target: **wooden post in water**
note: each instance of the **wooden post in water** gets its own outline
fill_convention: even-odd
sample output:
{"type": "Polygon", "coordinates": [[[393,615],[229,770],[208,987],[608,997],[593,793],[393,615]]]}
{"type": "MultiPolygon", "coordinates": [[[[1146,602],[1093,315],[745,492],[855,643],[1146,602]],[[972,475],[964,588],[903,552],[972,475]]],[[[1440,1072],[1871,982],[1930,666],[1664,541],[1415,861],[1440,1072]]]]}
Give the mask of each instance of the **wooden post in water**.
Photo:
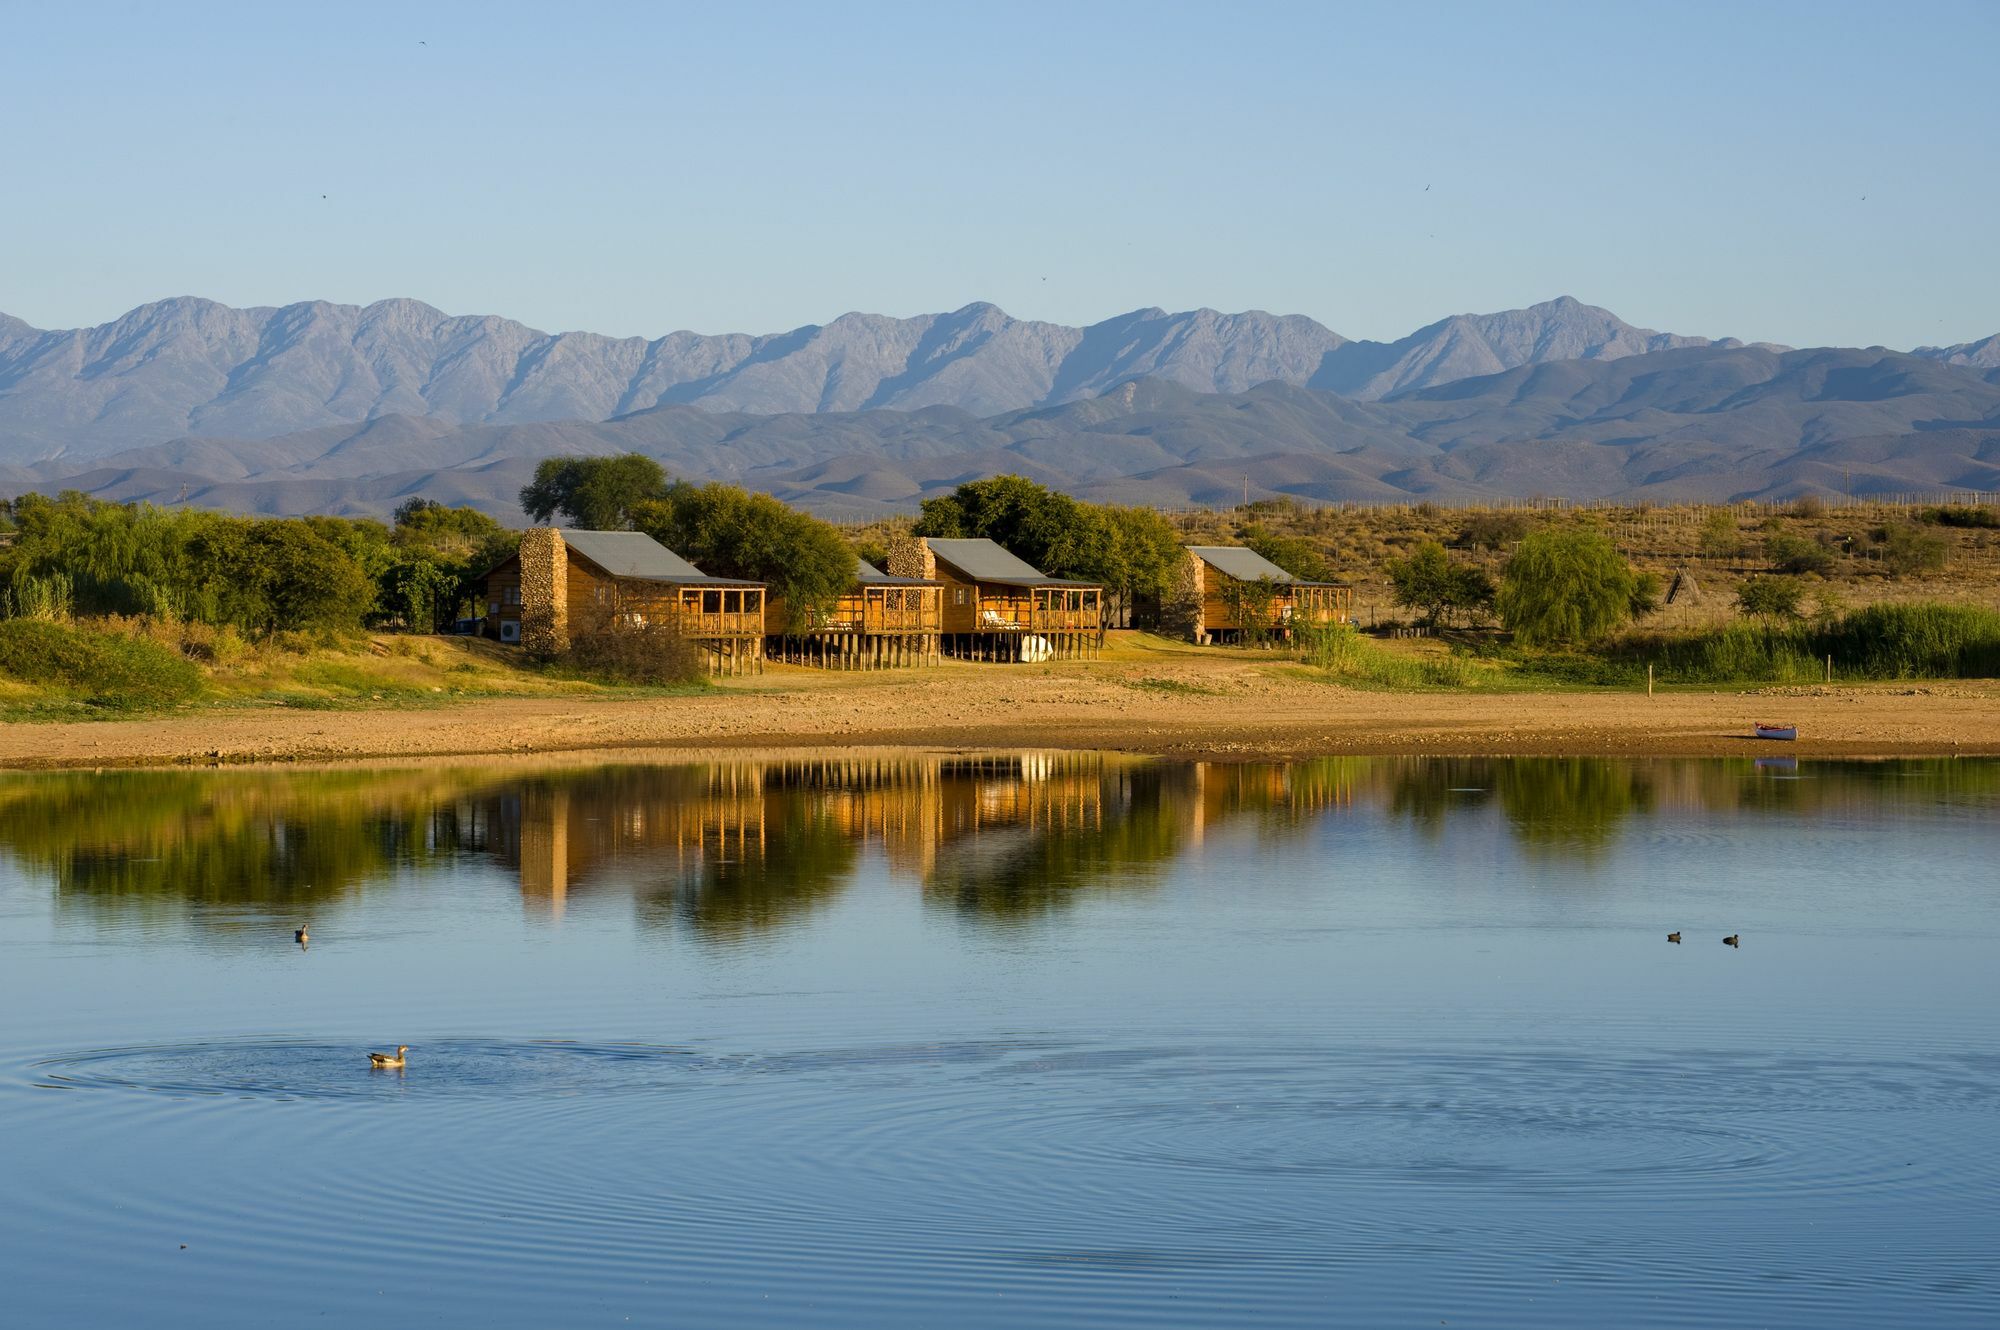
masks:
{"type": "Polygon", "coordinates": [[[1654,666],[1650,661],[1647,666],[1646,686],[1648,698],[1654,696],[1654,666]]]}

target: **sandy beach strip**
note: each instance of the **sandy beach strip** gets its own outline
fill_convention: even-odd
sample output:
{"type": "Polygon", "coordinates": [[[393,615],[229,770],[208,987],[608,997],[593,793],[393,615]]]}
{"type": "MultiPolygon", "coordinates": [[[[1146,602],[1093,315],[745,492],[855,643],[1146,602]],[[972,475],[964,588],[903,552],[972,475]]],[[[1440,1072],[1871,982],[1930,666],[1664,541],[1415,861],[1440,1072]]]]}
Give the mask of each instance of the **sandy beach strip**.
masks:
{"type": "Polygon", "coordinates": [[[1342,688],[1254,658],[1232,661],[1210,657],[1197,661],[1106,661],[1050,666],[984,666],[950,663],[929,670],[844,674],[781,668],[698,695],[660,698],[493,697],[417,709],[209,709],[142,719],[0,724],[0,767],[17,769],[535,754],[612,749],[658,750],[662,758],[761,749],[870,747],[1091,749],[1228,761],[1355,754],[1887,757],[2000,754],[2000,683],[1986,681],[1663,692],[1389,693],[1342,688]],[[1798,743],[1754,740],[1750,727],[1760,720],[1798,725],[1798,743]]]}

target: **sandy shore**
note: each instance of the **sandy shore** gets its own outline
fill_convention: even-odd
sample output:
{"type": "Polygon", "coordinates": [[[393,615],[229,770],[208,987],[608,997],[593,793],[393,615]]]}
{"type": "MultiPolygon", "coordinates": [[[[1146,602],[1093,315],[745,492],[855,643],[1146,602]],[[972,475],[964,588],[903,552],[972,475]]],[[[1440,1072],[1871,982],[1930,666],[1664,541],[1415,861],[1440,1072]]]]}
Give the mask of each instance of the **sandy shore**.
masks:
{"type": "Polygon", "coordinates": [[[945,666],[922,671],[840,674],[777,667],[760,679],[732,681],[711,694],[667,699],[492,698],[416,710],[217,710],[132,721],[0,725],[0,766],[19,768],[546,753],[601,749],[656,749],[663,755],[779,747],[1072,747],[1219,759],[1343,754],[1704,755],[1787,752],[1820,757],[2000,753],[2000,683],[1974,682],[1687,693],[1392,694],[1333,687],[1266,659],[1159,655],[1048,667],[945,666]],[[1747,737],[1757,719],[1797,723],[1802,739],[1785,747],[1747,737]]]}

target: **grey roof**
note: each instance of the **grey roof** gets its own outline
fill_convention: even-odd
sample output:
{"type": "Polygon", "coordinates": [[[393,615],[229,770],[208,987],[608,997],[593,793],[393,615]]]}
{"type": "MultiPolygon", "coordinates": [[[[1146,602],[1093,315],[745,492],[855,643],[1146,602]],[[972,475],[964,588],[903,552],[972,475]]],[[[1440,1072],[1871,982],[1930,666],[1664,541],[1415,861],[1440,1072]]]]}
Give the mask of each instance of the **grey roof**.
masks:
{"type": "Polygon", "coordinates": [[[933,554],[974,582],[1022,586],[1093,586],[1097,584],[1049,577],[988,538],[930,538],[927,543],[933,554]]]}
{"type": "Polygon", "coordinates": [[[1188,550],[1207,564],[1233,579],[1250,582],[1266,579],[1279,583],[1295,583],[1301,580],[1252,549],[1238,546],[1187,546],[1188,550]]]}
{"type": "Polygon", "coordinates": [[[643,532],[562,529],[560,534],[565,545],[615,577],[688,584],[751,586],[760,583],[708,576],[643,532]]]}
{"type": "Polygon", "coordinates": [[[898,577],[887,573],[865,560],[857,556],[857,566],[856,577],[858,584],[867,585],[929,586],[937,584],[923,579],[898,577]]]}

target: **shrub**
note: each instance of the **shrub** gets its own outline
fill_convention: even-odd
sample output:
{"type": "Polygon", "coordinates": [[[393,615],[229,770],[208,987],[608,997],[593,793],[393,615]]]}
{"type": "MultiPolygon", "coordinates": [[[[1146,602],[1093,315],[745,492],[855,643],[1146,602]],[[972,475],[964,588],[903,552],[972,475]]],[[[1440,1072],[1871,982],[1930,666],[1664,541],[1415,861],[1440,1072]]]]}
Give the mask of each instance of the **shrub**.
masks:
{"type": "Polygon", "coordinates": [[[1896,576],[1915,575],[1942,571],[1946,563],[1948,544],[1944,537],[1936,533],[1926,531],[1913,523],[1899,522],[1884,528],[1881,534],[1881,563],[1886,571],[1896,576]]]}
{"type": "Polygon", "coordinates": [[[1764,542],[1765,555],[1776,571],[1788,574],[1825,573],[1832,568],[1834,561],[1832,552],[1815,542],[1780,530],[1769,535],[1764,542]]]}
{"type": "Polygon", "coordinates": [[[1717,509],[1709,512],[1702,522],[1699,539],[1700,550],[1707,557],[1718,560],[1738,557],[1742,553],[1743,541],[1734,515],[1729,509],[1717,509]]]}
{"type": "Polygon", "coordinates": [[[703,677],[704,670],[698,647],[670,624],[639,624],[621,616],[609,616],[601,622],[586,625],[572,632],[570,649],[561,662],[580,676],[608,683],[665,686],[693,683],[703,677]]]}
{"type": "Polygon", "coordinates": [[[1635,598],[1646,592],[1627,561],[1602,532],[1585,526],[1539,530],[1524,539],[1506,566],[1496,603],[1503,622],[1523,645],[1584,643],[1601,637],[1628,621],[1635,611],[1635,598]]]}
{"type": "Polygon", "coordinates": [[[1738,589],[1737,598],[1739,608],[1744,614],[1774,619],[1799,619],[1803,589],[1795,580],[1778,577],[1752,577],[1738,589]]]}
{"type": "Polygon", "coordinates": [[[1797,498],[1791,506],[1791,516],[1802,519],[1816,519],[1824,516],[1826,512],[1826,505],[1823,499],[1817,495],[1807,494],[1797,498]]]}
{"type": "Polygon", "coordinates": [[[1468,519],[1454,542],[1464,548],[1498,551],[1521,540],[1532,530],[1533,524],[1525,514],[1514,512],[1476,513],[1468,519]]]}
{"type": "Polygon", "coordinates": [[[173,705],[194,699],[202,692],[203,679],[199,668],[180,654],[151,640],[93,628],[27,619],[0,621],[0,671],[23,682],[54,687],[73,694],[90,705],[107,709],[141,709],[173,705]]]}
{"type": "Polygon", "coordinates": [[[1917,520],[1937,525],[1959,528],[1988,529],[2000,528],[2000,510],[1990,505],[1970,506],[1940,506],[1919,510],[1916,515],[1917,520]]]}

